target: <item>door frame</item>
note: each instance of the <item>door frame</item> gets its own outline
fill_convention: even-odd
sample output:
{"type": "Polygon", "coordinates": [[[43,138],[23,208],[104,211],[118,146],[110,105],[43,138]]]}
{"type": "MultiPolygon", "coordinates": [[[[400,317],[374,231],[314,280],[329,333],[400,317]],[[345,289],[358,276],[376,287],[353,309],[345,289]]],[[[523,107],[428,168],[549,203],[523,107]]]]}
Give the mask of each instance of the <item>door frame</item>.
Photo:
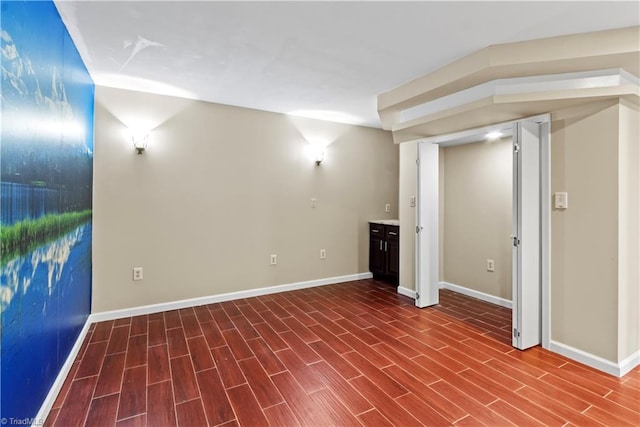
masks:
{"type": "MultiPolygon", "coordinates": [[[[481,127],[468,130],[425,138],[417,141],[417,181],[416,250],[415,264],[416,274],[416,294],[415,305],[420,308],[438,304],[439,278],[439,238],[438,234],[439,194],[439,160],[438,151],[441,144],[485,134],[493,130],[512,128],[514,123],[523,121],[540,123],[540,158],[539,169],[540,191],[540,248],[541,342],[543,348],[550,348],[551,309],[551,220],[550,137],[551,117],[549,113],[535,116],[481,127]]],[[[513,300],[512,305],[518,303],[513,300]]]]}

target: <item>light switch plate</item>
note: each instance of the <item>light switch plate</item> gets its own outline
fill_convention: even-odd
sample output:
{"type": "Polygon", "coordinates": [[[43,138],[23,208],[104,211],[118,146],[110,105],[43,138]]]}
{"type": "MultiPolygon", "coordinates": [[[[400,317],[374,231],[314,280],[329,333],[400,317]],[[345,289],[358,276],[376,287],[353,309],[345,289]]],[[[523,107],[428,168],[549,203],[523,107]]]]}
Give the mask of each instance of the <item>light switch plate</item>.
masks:
{"type": "Polygon", "coordinates": [[[416,198],[415,196],[411,196],[410,199],[410,207],[415,207],[416,205],[416,198]]]}
{"type": "Polygon", "coordinates": [[[568,193],[566,192],[556,192],[554,195],[554,205],[556,209],[567,209],[568,207],[568,193]]]}

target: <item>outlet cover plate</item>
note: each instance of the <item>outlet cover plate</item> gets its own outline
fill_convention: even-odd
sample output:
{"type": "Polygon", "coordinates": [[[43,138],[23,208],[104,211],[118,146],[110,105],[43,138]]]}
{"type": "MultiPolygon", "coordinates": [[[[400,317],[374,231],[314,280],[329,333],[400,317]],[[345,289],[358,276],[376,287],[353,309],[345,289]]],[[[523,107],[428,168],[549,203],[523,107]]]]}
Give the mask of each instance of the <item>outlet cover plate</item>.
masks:
{"type": "Polygon", "coordinates": [[[495,261],[491,259],[487,259],[487,271],[492,272],[496,271],[495,270],[495,261]]]}

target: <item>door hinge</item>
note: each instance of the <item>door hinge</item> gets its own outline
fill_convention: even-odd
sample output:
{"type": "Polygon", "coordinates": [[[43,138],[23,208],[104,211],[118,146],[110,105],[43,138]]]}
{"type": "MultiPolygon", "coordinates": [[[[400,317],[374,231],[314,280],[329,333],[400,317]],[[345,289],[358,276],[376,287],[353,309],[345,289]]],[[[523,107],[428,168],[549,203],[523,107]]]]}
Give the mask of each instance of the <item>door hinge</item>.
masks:
{"type": "Polygon", "coordinates": [[[416,226],[416,234],[419,234],[422,229],[422,227],[418,226],[416,226]]]}
{"type": "Polygon", "coordinates": [[[514,247],[518,247],[520,243],[520,241],[516,236],[512,236],[513,241],[513,245],[514,247]]]}
{"type": "Polygon", "coordinates": [[[416,164],[419,165],[420,161],[420,159],[416,159],[416,164]]]}
{"type": "Polygon", "coordinates": [[[520,145],[518,144],[514,144],[514,150],[517,154],[520,150],[520,145]]]}
{"type": "Polygon", "coordinates": [[[520,336],[520,333],[515,327],[513,330],[513,336],[517,338],[521,337],[520,336]]]}
{"type": "Polygon", "coordinates": [[[416,292],[415,295],[415,299],[418,300],[420,299],[420,294],[416,292]]]}

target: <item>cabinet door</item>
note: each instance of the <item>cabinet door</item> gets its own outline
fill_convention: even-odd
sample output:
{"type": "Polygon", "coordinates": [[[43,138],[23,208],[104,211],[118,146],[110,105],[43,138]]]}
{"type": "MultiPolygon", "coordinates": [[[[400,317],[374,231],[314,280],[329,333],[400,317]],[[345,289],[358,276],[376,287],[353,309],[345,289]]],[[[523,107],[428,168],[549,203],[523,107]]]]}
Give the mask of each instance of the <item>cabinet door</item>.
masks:
{"type": "Polygon", "coordinates": [[[398,284],[399,274],[399,245],[397,240],[390,240],[387,242],[386,263],[386,274],[389,278],[390,281],[394,284],[398,284]]]}
{"type": "Polygon", "coordinates": [[[385,228],[385,236],[386,242],[384,246],[385,250],[385,261],[386,259],[385,273],[389,281],[393,284],[397,284],[399,277],[399,226],[386,225],[385,228]]]}
{"type": "Polygon", "coordinates": [[[375,276],[385,275],[385,261],[384,242],[382,236],[372,235],[370,237],[370,246],[369,265],[370,272],[375,276]]]}

